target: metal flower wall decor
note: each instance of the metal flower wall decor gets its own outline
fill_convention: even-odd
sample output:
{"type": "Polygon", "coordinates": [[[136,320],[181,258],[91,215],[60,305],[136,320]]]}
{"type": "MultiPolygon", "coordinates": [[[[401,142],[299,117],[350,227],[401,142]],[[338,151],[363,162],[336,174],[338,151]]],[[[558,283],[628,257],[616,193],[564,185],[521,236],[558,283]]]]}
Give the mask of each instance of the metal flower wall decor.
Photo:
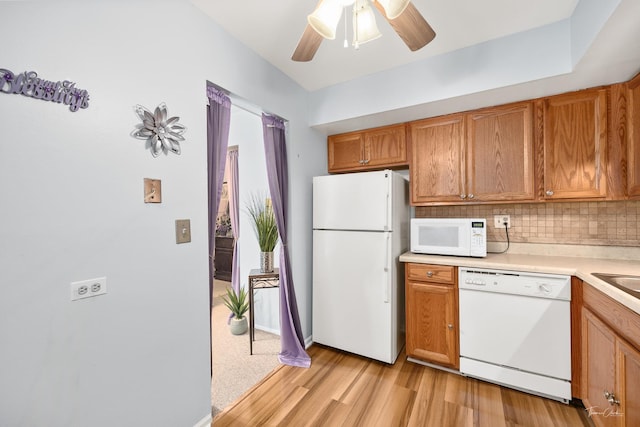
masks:
{"type": "Polygon", "coordinates": [[[186,130],[185,126],[178,123],[179,119],[177,116],[168,118],[167,108],[165,103],[161,103],[153,112],[140,105],[135,105],[134,110],[143,123],[136,125],[136,129],[130,135],[136,138],[147,141],[147,145],[151,150],[152,157],[156,157],[162,152],[166,153],[172,152],[178,155],[181,153],[180,142],[186,139],[182,136],[186,130]]]}

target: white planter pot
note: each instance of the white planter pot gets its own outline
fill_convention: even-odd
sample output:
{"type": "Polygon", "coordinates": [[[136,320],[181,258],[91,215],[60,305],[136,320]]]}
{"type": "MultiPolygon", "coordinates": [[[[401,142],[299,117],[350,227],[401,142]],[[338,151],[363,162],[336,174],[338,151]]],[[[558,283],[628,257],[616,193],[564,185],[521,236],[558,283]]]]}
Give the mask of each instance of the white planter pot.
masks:
{"type": "Polygon", "coordinates": [[[246,316],[239,319],[234,316],[230,321],[229,326],[230,330],[233,335],[241,335],[247,332],[248,328],[248,321],[246,316]]]}

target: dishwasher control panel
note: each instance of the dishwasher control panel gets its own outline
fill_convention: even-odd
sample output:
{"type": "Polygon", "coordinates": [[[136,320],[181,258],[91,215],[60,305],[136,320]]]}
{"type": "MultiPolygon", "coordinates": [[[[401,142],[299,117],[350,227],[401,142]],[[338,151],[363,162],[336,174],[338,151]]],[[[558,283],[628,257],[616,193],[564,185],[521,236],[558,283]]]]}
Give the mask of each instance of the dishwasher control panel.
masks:
{"type": "Polygon", "coordinates": [[[544,298],[571,300],[571,286],[570,276],[529,272],[459,267],[459,288],[488,292],[493,292],[544,298]]]}

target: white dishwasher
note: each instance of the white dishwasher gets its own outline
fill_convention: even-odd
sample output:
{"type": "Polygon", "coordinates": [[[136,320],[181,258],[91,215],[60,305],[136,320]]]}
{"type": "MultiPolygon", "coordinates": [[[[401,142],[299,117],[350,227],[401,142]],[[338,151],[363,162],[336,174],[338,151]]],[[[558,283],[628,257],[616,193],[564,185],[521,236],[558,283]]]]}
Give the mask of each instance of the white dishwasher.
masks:
{"type": "Polygon", "coordinates": [[[568,403],[571,398],[571,347],[570,314],[571,284],[570,276],[460,267],[459,272],[460,369],[462,374],[568,403]]]}

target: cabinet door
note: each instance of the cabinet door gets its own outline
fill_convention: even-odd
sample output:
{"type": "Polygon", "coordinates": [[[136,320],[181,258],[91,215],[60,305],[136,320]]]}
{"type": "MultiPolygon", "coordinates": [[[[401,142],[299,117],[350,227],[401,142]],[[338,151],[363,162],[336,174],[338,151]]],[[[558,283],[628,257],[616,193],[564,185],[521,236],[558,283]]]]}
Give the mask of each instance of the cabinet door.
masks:
{"type": "Polygon", "coordinates": [[[364,158],[365,166],[373,168],[401,166],[408,164],[406,141],[406,126],[403,124],[366,131],[364,134],[364,158]]]}
{"type": "Polygon", "coordinates": [[[328,168],[329,172],[336,172],[361,169],[363,168],[363,132],[354,132],[352,133],[328,136],[328,168]]]}
{"type": "Polygon", "coordinates": [[[464,163],[464,115],[460,114],[453,115],[418,121],[410,123],[411,147],[410,173],[411,203],[415,205],[428,204],[435,202],[459,202],[467,198],[463,183],[465,182],[464,163]]]}
{"type": "Polygon", "coordinates": [[[627,111],[628,123],[628,147],[627,151],[628,155],[627,181],[628,195],[633,198],[640,198],[640,75],[628,83],[627,111]]]}
{"type": "Polygon", "coordinates": [[[617,416],[605,416],[618,409],[616,406],[611,406],[604,396],[604,392],[616,393],[615,374],[616,363],[615,350],[615,336],[613,331],[609,328],[587,309],[582,308],[582,352],[583,364],[582,368],[583,376],[582,382],[583,388],[582,395],[584,404],[596,426],[601,427],[616,427],[621,425],[621,419],[617,416]]]}
{"type": "Polygon", "coordinates": [[[543,119],[544,135],[543,139],[544,153],[544,198],[551,199],[576,198],[604,198],[606,194],[606,165],[605,161],[607,130],[607,118],[606,90],[602,90],[588,90],[547,98],[544,102],[543,119]]]}
{"type": "Polygon", "coordinates": [[[457,369],[459,368],[459,348],[458,350],[456,287],[449,285],[442,285],[408,281],[406,296],[406,320],[407,324],[406,339],[406,350],[408,355],[422,360],[457,369]]]}
{"type": "Polygon", "coordinates": [[[640,353],[634,348],[623,341],[619,339],[618,344],[618,389],[620,394],[619,398],[621,402],[619,411],[624,420],[624,425],[628,427],[635,426],[640,426],[640,353]]]}
{"type": "Polygon", "coordinates": [[[467,115],[467,140],[466,151],[468,199],[481,201],[522,200],[531,200],[535,199],[534,188],[532,103],[526,102],[481,110],[467,115]]]}

